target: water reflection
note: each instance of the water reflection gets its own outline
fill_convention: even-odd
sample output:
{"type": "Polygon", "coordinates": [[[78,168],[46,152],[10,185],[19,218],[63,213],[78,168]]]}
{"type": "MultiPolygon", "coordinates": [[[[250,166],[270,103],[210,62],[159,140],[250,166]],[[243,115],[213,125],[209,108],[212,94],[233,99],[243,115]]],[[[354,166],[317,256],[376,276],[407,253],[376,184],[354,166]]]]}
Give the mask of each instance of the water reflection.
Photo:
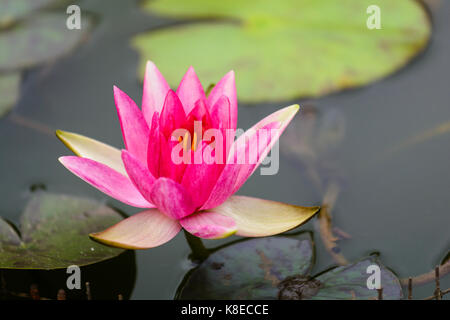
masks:
{"type": "Polygon", "coordinates": [[[88,266],[81,267],[81,280],[82,286],[80,290],[75,289],[71,290],[67,289],[66,281],[70,274],[67,274],[65,269],[48,271],[36,270],[16,270],[6,269],[0,270],[2,274],[2,299],[30,299],[30,289],[33,287],[38,289],[38,293],[41,298],[52,299],[57,299],[58,293],[61,294],[60,290],[63,289],[67,300],[87,300],[87,292],[86,283],[89,283],[92,299],[104,299],[115,300],[119,299],[119,294],[124,299],[130,299],[136,280],[136,263],[134,251],[127,251],[112,259],[88,266]]]}

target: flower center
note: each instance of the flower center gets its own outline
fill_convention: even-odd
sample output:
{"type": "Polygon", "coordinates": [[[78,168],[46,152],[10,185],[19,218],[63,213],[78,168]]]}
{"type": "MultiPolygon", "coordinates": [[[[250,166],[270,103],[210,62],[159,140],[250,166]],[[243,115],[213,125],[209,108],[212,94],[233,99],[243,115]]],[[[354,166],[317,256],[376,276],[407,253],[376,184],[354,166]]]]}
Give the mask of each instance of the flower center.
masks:
{"type": "Polygon", "coordinates": [[[186,152],[191,149],[192,150],[195,152],[197,149],[199,141],[198,140],[198,136],[196,132],[193,133],[193,137],[191,142],[191,140],[189,131],[187,131],[184,136],[185,137],[179,136],[178,138],[178,142],[183,143],[183,148],[185,152],[186,152]]]}

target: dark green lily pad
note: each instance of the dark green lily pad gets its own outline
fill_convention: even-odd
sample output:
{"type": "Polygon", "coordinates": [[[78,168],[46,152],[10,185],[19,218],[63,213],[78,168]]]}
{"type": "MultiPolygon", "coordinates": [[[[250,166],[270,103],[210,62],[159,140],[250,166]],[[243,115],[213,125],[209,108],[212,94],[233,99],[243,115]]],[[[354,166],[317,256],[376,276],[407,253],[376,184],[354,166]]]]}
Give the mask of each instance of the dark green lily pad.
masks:
{"type": "Polygon", "coordinates": [[[320,288],[316,295],[310,298],[316,300],[328,299],[359,300],[366,300],[377,299],[378,295],[377,289],[367,289],[367,279],[371,275],[366,272],[369,265],[379,265],[381,273],[381,286],[383,289],[383,300],[398,300],[403,298],[403,294],[400,282],[393,272],[388,269],[381,263],[377,257],[372,256],[347,266],[337,267],[314,278],[321,283],[320,288]]]}
{"type": "Polygon", "coordinates": [[[81,30],[71,30],[67,29],[66,24],[67,15],[60,13],[43,12],[35,14],[29,18],[19,23],[10,29],[0,32],[0,64],[0,71],[6,71],[26,68],[58,58],[68,53],[76,47],[87,35],[91,25],[90,19],[82,14],[81,30]]]}
{"type": "Polygon", "coordinates": [[[308,96],[318,96],[346,88],[364,85],[393,73],[424,49],[430,37],[431,25],[426,13],[418,2],[413,0],[348,0],[344,1],[328,0],[319,1],[301,0],[280,1],[266,0],[235,0],[221,1],[199,0],[148,0],[143,3],[144,10],[168,17],[181,19],[190,23],[177,24],[138,35],[132,41],[132,45],[139,51],[141,58],[139,73],[142,79],[146,60],[153,60],[172,86],[176,87],[187,67],[193,65],[203,83],[216,83],[228,70],[235,69],[239,99],[248,102],[276,101],[308,96]],[[381,8],[381,29],[368,30],[366,22],[370,15],[366,13],[367,8],[375,3],[381,8]]]}
{"type": "Polygon", "coordinates": [[[294,274],[307,274],[312,266],[313,254],[313,245],[309,234],[303,234],[297,237],[287,237],[281,236],[246,240],[230,245],[211,254],[202,264],[187,275],[177,295],[178,299],[272,299],[277,296],[279,283],[288,276],[294,274]]]}
{"type": "Polygon", "coordinates": [[[32,12],[47,6],[54,2],[58,0],[2,0],[0,3],[0,28],[9,26],[13,22],[26,16],[32,12]]]}
{"type": "Polygon", "coordinates": [[[16,102],[19,96],[20,86],[20,73],[9,73],[7,74],[0,74],[0,118],[6,115],[12,108],[16,102]]]}
{"type": "Polygon", "coordinates": [[[178,289],[176,299],[216,299],[220,300],[237,299],[281,299],[285,300],[326,299],[360,300],[377,299],[379,291],[367,289],[367,281],[371,274],[366,272],[369,265],[379,265],[384,299],[401,299],[403,295],[401,285],[395,274],[383,265],[376,256],[370,256],[347,266],[332,268],[312,278],[309,274],[313,266],[314,246],[310,235],[304,233],[299,236],[280,236],[247,240],[228,245],[215,251],[196,268],[188,273],[178,289]]]}
{"type": "Polygon", "coordinates": [[[122,219],[118,213],[110,208],[98,202],[83,198],[38,192],[30,201],[20,219],[20,235],[4,220],[0,218],[0,269],[53,269],[66,268],[71,265],[83,266],[115,257],[125,250],[105,246],[92,241],[88,235],[92,232],[97,232],[113,225],[122,219]]]}

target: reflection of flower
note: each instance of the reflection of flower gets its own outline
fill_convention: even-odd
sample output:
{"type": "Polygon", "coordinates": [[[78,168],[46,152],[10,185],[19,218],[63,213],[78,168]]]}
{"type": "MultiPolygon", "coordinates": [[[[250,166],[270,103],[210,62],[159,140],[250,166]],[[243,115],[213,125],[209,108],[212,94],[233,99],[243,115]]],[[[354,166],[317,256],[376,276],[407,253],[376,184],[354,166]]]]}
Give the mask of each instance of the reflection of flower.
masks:
{"type": "Polygon", "coordinates": [[[345,180],[340,170],[336,165],[336,149],[342,142],[345,136],[346,125],[344,116],[338,109],[322,108],[319,112],[314,105],[304,105],[302,116],[293,121],[281,140],[282,151],[287,155],[300,164],[309,177],[321,191],[330,181],[337,181],[345,180]]]}
{"type": "Polygon", "coordinates": [[[222,142],[226,145],[222,161],[173,162],[173,151],[178,147],[191,158],[206,151],[215,158],[216,147],[221,143],[202,140],[203,130],[214,128],[220,132],[235,132],[237,120],[237,100],[233,71],[226,74],[207,97],[193,69],[189,67],[176,92],[172,91],[159,71],[152,62],[148,62],[144,82],[142,112],[126,94],[115,87],[114,95],[126,149],[121,151],[97,141],[72,133],[58,131],[57,135],[77,156],[60,157],[61,163],[76,175],[108,195],[130,205],[149,209],[128,218],[106,230],[92,235],[96,240],[112,245],[134,249],[155,247],[171,239],[183,228],[194,235],[203,238],[222,238],[234,233],[244,236],[265,236],[280,233],[300,225],[317,212],[318,207],[304,208],[261,199],[239,196],[232,196],[255,170],[298,110],[296,105],[279,110],[262,120],[232,143],[225,144],[235,138],[225,134],[222,142]],[[256,161],[247,164],[235,160],[245,154],[256,161]],[[260,132],[267,129],[276,129],[276,135],[261,135],[260,132]],[[178,137],[172,135],[180,128],[187,133],[178,137]],[[194,125],[194,121],[201,121],[200,132],[194,125]],[[256,139],[258,146],[257,151],[250,146],[256,139]]]}

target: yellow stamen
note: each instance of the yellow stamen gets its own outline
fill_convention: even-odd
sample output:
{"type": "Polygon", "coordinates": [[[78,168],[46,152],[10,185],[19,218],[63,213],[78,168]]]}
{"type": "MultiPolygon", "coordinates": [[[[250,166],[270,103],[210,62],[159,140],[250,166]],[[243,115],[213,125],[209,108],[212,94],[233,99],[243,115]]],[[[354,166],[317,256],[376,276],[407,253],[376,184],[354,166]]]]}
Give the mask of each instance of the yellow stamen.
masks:
{"type": "Polygon", "coordinates": [[[183,140],[183,148],[186,152],[187,150],[187,144],[189,136],[189,132],[186,132],[184,137],[183,140]]]}
{"type": "Polygon", "coordinates": [[[197,136],[196,132],[194,132],[193,137],[193,139],[191,147],[194,152],[196,151],[197,140],[197,136]]]}

